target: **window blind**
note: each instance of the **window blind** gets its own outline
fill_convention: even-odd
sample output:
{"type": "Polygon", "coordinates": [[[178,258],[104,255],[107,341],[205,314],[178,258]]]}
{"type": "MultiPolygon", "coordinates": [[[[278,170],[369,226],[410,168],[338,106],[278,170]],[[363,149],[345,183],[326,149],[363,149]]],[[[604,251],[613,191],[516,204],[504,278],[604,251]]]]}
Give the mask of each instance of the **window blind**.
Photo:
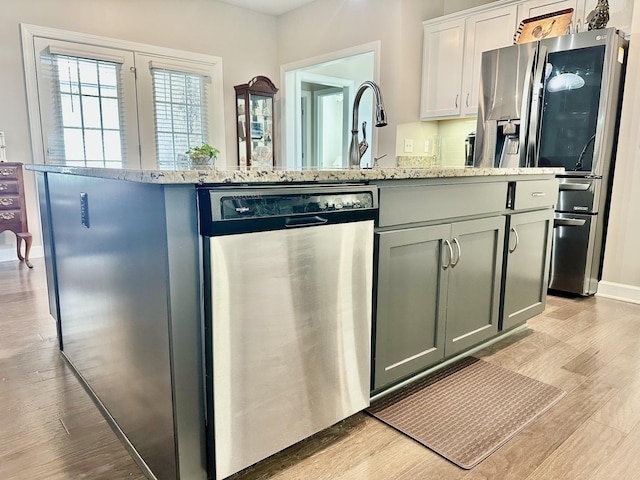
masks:
{"type": "Polygon", "coordinates": [[[51,50],[44,50],[41,56],[42,71],[50,86],[52,105],[47,119],[48,123],[46,145],[48,163],[72,166],[103,167],[122,167],[125,160],[125,132],[122,91],[122,62],[92,58],[77,57],[65,53],[59,54],[51,50]]]}
{"type": "Polygon", "coordinates": [[[159,168],[173,168],[176,164],[178,156],[185,153],[189,148],[208,142],[208,128],[207,81],[209,77],[201,74],[170,70],[165,68],[158,68],[151,64],[151,69],[153,85],[156,143],[158,162],[159,168]]]}
{"type": "Polygon", "coordinates": [[[76,166],[156,169],[176,167],[176,157],[190,148],[206,142],[225,152],[222,58],[187,52],[39,27],[22,25],[25,45],[32,44],[34,49],[25,48],[25,72],[34,158],[39,163],[76,166]]]}

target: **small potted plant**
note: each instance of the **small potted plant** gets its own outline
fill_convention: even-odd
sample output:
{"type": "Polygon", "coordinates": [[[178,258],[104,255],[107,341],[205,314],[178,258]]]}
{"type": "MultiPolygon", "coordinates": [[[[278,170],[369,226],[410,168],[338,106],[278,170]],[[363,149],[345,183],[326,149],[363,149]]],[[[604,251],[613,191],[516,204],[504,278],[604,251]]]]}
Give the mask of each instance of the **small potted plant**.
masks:
{"type": "Polygon", "coordinates": [[[212,166],[220,151],[204,142],[201,146],[193,147],[185,152],[188,156],[191,162],[191,166],[212,166]]]}

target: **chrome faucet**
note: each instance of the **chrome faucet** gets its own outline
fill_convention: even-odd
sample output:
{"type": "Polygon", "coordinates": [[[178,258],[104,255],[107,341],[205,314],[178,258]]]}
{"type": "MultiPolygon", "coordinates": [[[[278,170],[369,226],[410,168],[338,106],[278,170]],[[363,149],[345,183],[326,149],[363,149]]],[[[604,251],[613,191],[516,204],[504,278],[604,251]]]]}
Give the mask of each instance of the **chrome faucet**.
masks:
{"type": "Polygon", "coordinates": [[[365,81],[358,89],[354,99],[353,110],[352,127],[351,131],[352,135],[349,152],[349,168],[360,168],[360,162],[363,155],[369,146],[366,140],[366,122],[362,122],[363,139],[361,143],[358,138],[358,116],[359,106],[362,95],[367,88],[372,89],[376,104],[376,127],[382,127],[387,125],[386,116],[381,92],[377,84],[371,81],[365,81]]]}

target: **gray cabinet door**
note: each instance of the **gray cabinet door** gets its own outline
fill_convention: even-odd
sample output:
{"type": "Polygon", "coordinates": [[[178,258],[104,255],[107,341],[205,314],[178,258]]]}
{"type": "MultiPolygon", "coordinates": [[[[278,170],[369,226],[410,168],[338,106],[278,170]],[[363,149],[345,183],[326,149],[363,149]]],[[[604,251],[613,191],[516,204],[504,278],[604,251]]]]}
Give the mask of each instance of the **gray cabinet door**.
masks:
{"type": "Polygon", "coordinates": [[[449,275],[447,309],[445,353],[447,357],[462,351],[494,336],[498,332],[499,307],[505,223],[505,217],[500,216],[477,220],[459,222],[452,224],[451,242],[454,250],[454,256],[449,275]]]}
{"type": "Polygon", "coordinates": [[[505,253],[506,271],[504,282],[504,296],[501,329],[505,330],[521,324],[529,318],[542,312],[545,306],[548,282],[549,264],[553,226],[553,209],[544,210],[510,215],[506,249],[505,253]]]}
{"type": "Polygon", "coordinates": [[[378,265],[374,343],[374,370],[373,389],[377,390],[434,364],[444,357],[444,331],[446,291],[446,279],[450,269],[442,269],[451,261],[449,251],[444,241],[450,234],[450,224],[378,233],[378,265]]]}

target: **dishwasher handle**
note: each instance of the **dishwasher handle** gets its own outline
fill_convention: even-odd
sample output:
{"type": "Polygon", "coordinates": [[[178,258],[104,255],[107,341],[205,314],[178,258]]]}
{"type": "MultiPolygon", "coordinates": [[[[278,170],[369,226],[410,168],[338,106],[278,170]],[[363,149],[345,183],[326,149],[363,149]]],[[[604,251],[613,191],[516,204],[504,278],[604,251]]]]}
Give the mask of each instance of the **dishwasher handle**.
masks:
{"type": "Polygon", "coordinates": [[[291,217],[287,217],[284,224],[286,228],[294,228],[311,226],[324,225],[328,223],[328,219],[323,217],[317,216],[313,216],[309,217],[305,217],[299,218],[291,217]]]}

